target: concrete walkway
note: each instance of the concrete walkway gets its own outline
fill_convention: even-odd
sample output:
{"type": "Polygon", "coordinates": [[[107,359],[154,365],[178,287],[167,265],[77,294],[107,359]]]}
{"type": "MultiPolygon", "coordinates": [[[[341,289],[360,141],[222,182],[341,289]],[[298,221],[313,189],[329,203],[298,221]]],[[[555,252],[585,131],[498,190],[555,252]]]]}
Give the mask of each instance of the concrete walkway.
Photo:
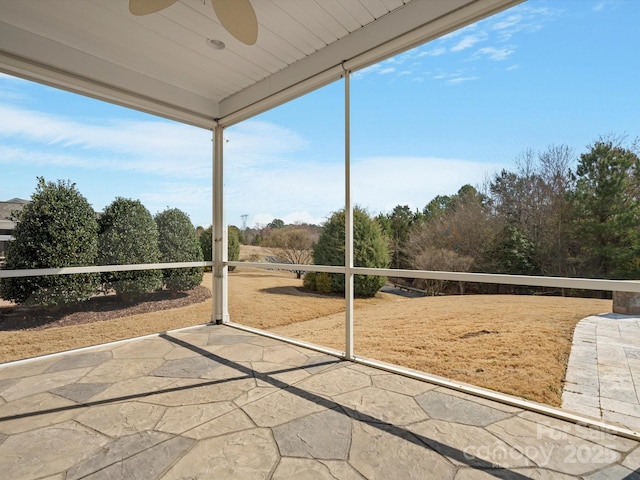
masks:
{"type": "Polygon", "coordinates": [[[640,317],[615,314],[605,314],[584,318],[576,326],[563,392],[563,408],[610,422],[640,432],[640,317]]]}
{"type": "Polygon", "coordinates": [[[259,479],[278,480],[449,479],[453,480],[512,479],[640,479],[640,446],[637,442],[357,364],[224,326],[204,326],[184,331],[25,362],[0,366],[0,477],[13,480],[26,479],[68,480],[79,479],[259,479]]]}

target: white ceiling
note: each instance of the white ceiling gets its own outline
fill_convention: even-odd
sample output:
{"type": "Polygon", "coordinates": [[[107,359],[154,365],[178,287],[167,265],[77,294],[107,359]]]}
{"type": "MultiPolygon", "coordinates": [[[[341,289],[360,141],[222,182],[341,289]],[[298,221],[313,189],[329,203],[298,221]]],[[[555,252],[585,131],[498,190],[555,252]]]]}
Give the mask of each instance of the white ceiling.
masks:
{"type": "Polygon", "coordinates": [[[206,128],[212,128],[216,120],[225,125],[235,123],[339,78],[344,69],[357,70],[483,18],[523,0],[251,0],[259,22],[258,40],[254,46],[244,45],[229,35],[220,24],[208,0],[181,0],[163,11],[142,17],[132,16],[128,10],[128,0],[0,0],[0,71],[91,96],[206,128]],[[216,50],[207,45],[207,39],[222,40],[226,45],[225,50],[216,50]]]}

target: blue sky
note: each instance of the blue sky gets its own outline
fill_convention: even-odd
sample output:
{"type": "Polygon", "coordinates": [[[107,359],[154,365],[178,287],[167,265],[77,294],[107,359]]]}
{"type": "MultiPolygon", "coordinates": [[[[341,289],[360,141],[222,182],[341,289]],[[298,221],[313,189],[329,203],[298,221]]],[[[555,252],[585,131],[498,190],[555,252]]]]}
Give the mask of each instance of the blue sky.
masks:
{"type": "MultiPolygon", "coordinates": [[[[505,12],[356,73],[352,80],[352,138],[353,200],[373,214],[391,210],[397,203],[420,209],[436,195],[454,193],[465,183],[479,185],[502,168],[511,168],[525,149],[544,150],[550,145],[568,144],[577,156],[602,134],[628,135],[631,140],[640,134],[640,55],[636,52],[640,43],[640,0],[532,0],[505,12]]],[[[186,211],[197,226],[211,223],[211,132],[2,75],[0,79],[0,200],[31,197],[37,178],[72,180],[98,211],[118,196],[140,199],[153,214],[173,206],[186,211]]],[[[226,221],[241,227],[243,214],[248,216],[247,225],[266,224],[274,218],[318,223],[343,205],[343,83],[339,82],[226,130],[225,157],[226,221]]]]}

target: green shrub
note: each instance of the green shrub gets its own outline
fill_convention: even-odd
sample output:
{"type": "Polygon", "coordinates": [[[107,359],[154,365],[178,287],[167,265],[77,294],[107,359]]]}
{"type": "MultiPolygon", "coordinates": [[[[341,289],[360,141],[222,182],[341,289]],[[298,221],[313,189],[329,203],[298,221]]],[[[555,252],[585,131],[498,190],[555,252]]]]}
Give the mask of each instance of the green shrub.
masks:
{"type": "MultiPolygon", "coordinates": [[[[160,259],[160,252],[158,244],[158,229],[152,216],[140,201],[117,197],[105,210],[99,221],[98,254],[98,261],[100,265],[117,265],[158,263],[160,259]]],[[[158,270],[142,270],[123,272],[105,272],[101,277],[106,290],[113,290],[125,300],[129,301],[145,293],[160,289],[162,285],[162,272],[158,270]]]]}
{"type": "MultiPolygon", "coordinates": [[[[96,259],[98,226],[94,212],[87,200],[78,191],[73,183],[58,180],[56,184],[39,177],[35,193],[31,196],[31,201],[14,218],[17,222],[13,235],[15,239],[7,244],[6,253],[6,269],[54,268],[93,265],[96,259]]],[[[0,297],[21,304],[51,306],[67,304],[86,300],[96,293],[99,281],[99,274],[76,274],[68,275],[46,276],[2,279],[0,283],[0,297]]]]}
{"type": "MultiPolygon", "coordinates": [[[[203,254],[194,228],[187,214],[178,209],[169,209],[156,215],[155,220],[158,230],[158,244],[160,252],[160,259],[161,263],[174,262],[184,262],[203,261],[203,254]]],[[[186,268],[166,269],[162,270],[164,286],[168,289],[174,291],[186,291],[194,288],[202,283],[203,275],[203,267],[190,267],[186,268]]]]}
{"type": "MultiPolygon", "coordinates": [[[[368,216],[366,212],[359,208],[354,208],[354,266],[373,268],[385,268],[389,267],[390,257],[388,247],[388,241],[382,232],[379,224],[368,216]]],[[[323,227],[318,241],[314,247],[313,256],[315,265],[333,265],[340,266],[345,265],[345,214],[343,209],[333,214],[323,227]]],[[[386,277],[355,275],[354,282],[354,292],[357,297],[372,297],[386,282],[386,277]]],[[[331,291],[344,294],[345,289],[345,276],[341,274],[329,274],[331,279],[331,291]]],[[[319,280],[316,276],[316,286],[319,280]]]]}
{"type": "Polygon", "coordinates": [[[307,272],[303,278],[303,287],[309,290],[315,291],[326,294],[332,292],[332,279],[331,274],[324,272],[307,272]]]}
{"type": "Polygon", "coordinates": [[[316,283],[316,290],[321,293],[330,293],[332,290],[332,278],[331,274],[324,272],[318,272],[316,275],[315,285],[316,283]]]}
{"type": "Polygon", "coordinates": [[[315,272],[308,272],[304,275],[303,280],[303,287],[309,290],[316,291],[317,289],[317,281],[316,283],[317,273],[315,272]]]}

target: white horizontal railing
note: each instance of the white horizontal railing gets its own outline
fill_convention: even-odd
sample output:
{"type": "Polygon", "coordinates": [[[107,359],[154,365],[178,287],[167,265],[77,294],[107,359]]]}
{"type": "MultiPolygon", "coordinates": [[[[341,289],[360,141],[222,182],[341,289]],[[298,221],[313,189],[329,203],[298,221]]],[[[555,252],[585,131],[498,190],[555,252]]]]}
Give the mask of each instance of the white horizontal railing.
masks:
{"type": "MultiPolygon", "coordinates": [[[[532,276],[520,275],[474,273],[395,269],[353,267],[351,271],[355,274],[407,278],[415,278],[477,283],[503,284],[527,286],[615,291],[640,293],[640,281],[595,279],[563,277],[532,276]]],[[[345,273],[346,268],[342,266],[331,266],[273,263],[229,261],[228,266],[244,267],[248,266],[269,270],[310,271],[333,273],[345,273]]]]}
{"type": "MultiPolygon", "coordinates": [[[[630,292],[640,293],[640,281],[536,276],[456,272],[373,268],[355,267],[352,270],[354,274],[394,277],[401,278],[414,278],[477,283],[503,284],[527,286],[630,292]]],[[[176,268],[203,267],[212,266],[213,261],[203,261],[199,262],[183,262],[144,264],[112,265],[9,270],[0,270],[0,278],[14,278],[53,275],[149,270],[176,268]]],[[[237,267],[251,267],[266,270],[307,271],[344,274],[347,269],[343,266],[332,266],[301,264],[228,261],[225,265],[237,267]]]]}
{"type": "Polygon", "coordinates": [[[213,265],[212,261],[199,261],[197,262],[180,262],[166,263],[144,264],[116,265],[70,267],[31,269],[7,270],[0,270],[0,278],[14,278],[40,276],[55,275],[64,275],[86,273],[94,273],[109,272],[128,271],[151,270],[174,268],[204,267],[213,265]]]}
{"type": "Polygon", "coordinates": [[[254,267],[266,270],[276,270],[299,271],[309,271],[331,273],[345,273],[345,267],[341,266],[327,266],[321,265],[299,264],[283,263],[261,262],[231,261],[226,262],[227,266],[240,267],[254,267]]]}

